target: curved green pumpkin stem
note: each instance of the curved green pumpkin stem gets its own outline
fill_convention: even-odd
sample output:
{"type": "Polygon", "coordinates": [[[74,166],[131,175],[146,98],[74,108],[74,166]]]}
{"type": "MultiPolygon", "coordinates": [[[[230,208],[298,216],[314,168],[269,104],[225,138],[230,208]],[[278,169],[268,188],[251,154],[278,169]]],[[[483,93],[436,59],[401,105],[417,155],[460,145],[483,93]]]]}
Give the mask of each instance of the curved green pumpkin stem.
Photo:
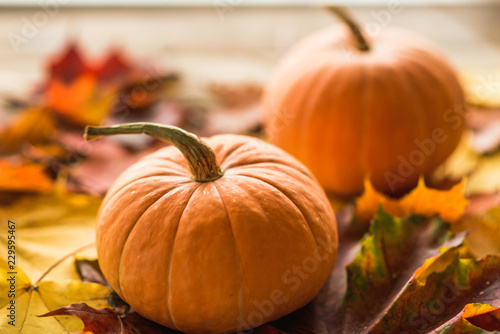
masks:
{"type": "Polygon", "coordinates": [[[367,39],[364,34],[359,25],[345,8],[340,7],[336,6],[325,6],[325,9],[339,18],[346,24],[352,33],[357,50],[361,52],[367,52],[371,50],[371,46],[369,44],[367,39]]]}
{"type": "Polygon", "coordinates": [[[195,135],[178,127],[154,123],[138,122],[105,127],[93,126],[86,126],[84,136],[85,140],[89,140],[105,136],[124,134],[145,134],[172,144],[181,151],[187,161],[194,180],[200,182],[206,182],[213,181],[221,177],[223,173],[220,167],[217,163],[214,151],[203,141],[195,135]]]}

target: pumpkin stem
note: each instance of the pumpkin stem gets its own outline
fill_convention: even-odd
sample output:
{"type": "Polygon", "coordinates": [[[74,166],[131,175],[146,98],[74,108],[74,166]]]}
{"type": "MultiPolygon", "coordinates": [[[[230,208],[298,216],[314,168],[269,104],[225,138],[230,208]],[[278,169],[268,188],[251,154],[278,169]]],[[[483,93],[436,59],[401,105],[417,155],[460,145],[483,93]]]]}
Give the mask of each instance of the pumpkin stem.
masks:
{"type": "Polygon", "coordinates": [[[368,42],[364,34],[359,25],[345,8],[334,6],[325,6],[326,10],[333,14],[339,18],[347,25],[351,32],[357,49],[361,52],[367,52],[371,50],[371,47],[368,42]]]}
{"type": "Polygon", "coordinates": [[[123,124],[108,127],[88,126],[85,128],[84,139],[89,140],[109,135],[130,134],[145,134],[172,144],[181,151],[187,161],[194,180],[200,182],[206,182],[213,181],[223,176],[223,172],[217,163],[214,151],[203,141],[195,135],[180,128],[173,126],[143,122],[123,124]]]}

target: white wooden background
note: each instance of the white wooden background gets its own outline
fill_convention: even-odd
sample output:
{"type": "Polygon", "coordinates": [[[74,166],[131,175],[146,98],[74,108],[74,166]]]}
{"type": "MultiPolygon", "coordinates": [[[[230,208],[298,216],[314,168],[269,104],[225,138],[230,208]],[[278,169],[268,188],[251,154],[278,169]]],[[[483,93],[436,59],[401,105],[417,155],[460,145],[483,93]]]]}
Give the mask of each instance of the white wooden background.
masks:
{"type": "MultiPolygon", "coordinates": [[[[335,22],[327,13],[313,6],[277,7],[245,7],[245,0],[213,0],[212,6],[195,8],[167,7],[119,8],[108,6],[97,8],[53,7],[48,11],[41,6],[12,8],[7,6],[0,6],[0,94],[25,94],[35,82],[42,77],[47,56],[61,49],[68,37],[79,39],[88,57],[97,57],[111,46],[119,46],[136,58],[157,60],[164,68],[174,68],[186,73],[191,80],[202,84],[211,81],[265,81],[278,58],[293,44],[307,34],[335,22]],[[17,36],[23,37],[23,43],[16,46],[11,41],[17,36]],[[26,33],[29,24],[36,27],[26,33]]],[[[402,1],[401,11],[382,21],[379,13],[388,13],[388,7],[354,7],[353,13],[361,22],[377,24],[383,29],[392,26],[403,27],[417,32],[438,44],[457,68],[487,71],[500,67],[500,7],[494,4],[471,6],[437,6],[433,7],[411,6],[402,1]]],[[[39,3],[57,3],[56,0],[46,0],[39,3]]]]}

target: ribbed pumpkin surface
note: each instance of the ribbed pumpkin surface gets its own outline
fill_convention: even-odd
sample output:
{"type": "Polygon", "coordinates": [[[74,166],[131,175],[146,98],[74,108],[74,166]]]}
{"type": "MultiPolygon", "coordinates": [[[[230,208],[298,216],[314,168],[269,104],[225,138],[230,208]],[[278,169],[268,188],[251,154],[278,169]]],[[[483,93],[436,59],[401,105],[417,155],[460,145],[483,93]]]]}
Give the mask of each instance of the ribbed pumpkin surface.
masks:
{"type": "Polygon", "coordinates": [[[206,143],[213,149],[225,175],[212,182],[193,182],[185,157],[175,148],[168,147],[151,154],[132,166],[119,177],[107,194],[98,217],[97,246],[100,264],[105,276],[120,296],[141,314],[166,326],[193,333],[219,333],[245,329],[278,318],[303,306],[317,294],[329,275],[335,261],[337,242],[335,218],[324,192],[310,173],[302,164],[281,150],[254,138],[231,135],[223,135],[206,139],[206,143]],[[269,306],[272,302],[272,312],[262,310],[263,303],[269,306]],[[303,272],[301,276],[294,272],[298,268],[303,272]],[[283,293],[277,300],[277,292],[283,293]]]}

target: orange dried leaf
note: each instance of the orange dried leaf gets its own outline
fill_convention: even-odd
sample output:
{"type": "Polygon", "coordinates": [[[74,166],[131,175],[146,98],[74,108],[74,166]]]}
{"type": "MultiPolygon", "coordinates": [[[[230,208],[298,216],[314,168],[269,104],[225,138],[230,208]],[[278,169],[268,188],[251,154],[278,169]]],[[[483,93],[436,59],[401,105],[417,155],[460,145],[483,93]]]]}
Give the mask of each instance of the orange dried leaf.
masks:
{"type": "Polygon", "coordinates": [[[47,110],[36,108],[32,108],[24,111],[14,117],[0,132],[0,154],[11,154],[17,152],[23,144],[28,143],[33,145],[45,141],[51,137],[55,127],[55,123],[47,110]]]}
{"type": "Polygon", "coordinates": [[[54,263],[45,273],[36,280],[30,280],[22,268],[15,266],[15,280],[8,282],[12,277],[10,265],[4,258],[0,258],[0,333],[5,334],[73,333],[82,327],[81,322],[75,318],[68,317],[56,319],[52,318],[41,319],[35,316],[46,313],[70,303],[84,302],[94,307],[106,307],[107,299],[111,292],[110,288],[95,283],[83,282],[76,279],[67,279],[60,276],[64,266],[64,272],[72,276],[69,272],[74,272],[74,268],[71,264],[72,253],[60,258],[61,262],[54,263]],[[15,321],[6,315],[12,313],[8,308],[15,305],[15,321]],[[8,296],[11,283],[15,286],[15,296],[8,296]],[[10,303],[13,299],[15,304],[10,303]]]}
{"type": "Polygon", "coordinates": [[[371,220],[375,215],[383,199],[387,199],[386,197],[376,191],[367,177],[364,182],[364,191],[362,195],[356,199],[355,204],[356,209],[355,212],[355,220],[362,222],[367,222],[371,220]]]}
{"type": "Polygon", "coordinates": [[[376,213],[379,207],[382,206],[386,212],[394,216],[403,217],[409,214],[417,214],[427,216],[439,215],[444,220],[450,223],[456,222],[463,214],[468,203],[464,196],[466,182],[465,178],[458,184],[447,190],[440,190],[427,188],[423,179],[420,179],[417,187],[408,194],[399,199],[392,199],[376,191],[368,179],[365,182],[365,190],[362,196],[356,199],[356,205],[355,220],[361,222],[368,222],[376,213]]]}
{"type": "Polygon", "coordinates": [[[66,82],[70,82],[76,78],[84,74],[93,71],[86,63],[81,56],[77,46],[76,42],[72,41],[74,42],[69,42],[65,49],[61,53],[60,55],[55,57],[49,65],[48,71],[49,73],[50,79],[56,79],[66,82]]]}
{"type": "Polygon", "coordinates": [[[498,80],[498,76],[500,75],[500,68],[488,68],[487,72],[476,70],[461,71],[460,75],[467,102],[472,105],[488,108],[500,107],[500,92],[496,89],[490,87],[495,87],[498,80]]]}
{"type": "Polygon", "coordinates": [[[473,303],[465,306],[462,316],[462,318],[466,319],[475,326],[488,331],[500,331],[500,307],[491,306],[487,304],[473,303]]]}
{"type": "Polygon", "coordinates": [[[114,98],[115,90],[112,86],[102,87],[97,84],[97,78],[93,75],[85,74],[80,76],[70,83],[66,83],[57,79],[51,80],[48,85],[46,93],[46,102],[47,106],[69,121],[79,125],[98,124],[107,116],[114,98]]]}
{"type": "Polygon", "coordinates": [[[44,173],[44,166],[35,164],[31,164],[15,166],[8,161],[4,160],[0,162],[0,191],[13,192],[23,192],[46,193],[53,189],[54,185],[53,181],[44,173]]]}

